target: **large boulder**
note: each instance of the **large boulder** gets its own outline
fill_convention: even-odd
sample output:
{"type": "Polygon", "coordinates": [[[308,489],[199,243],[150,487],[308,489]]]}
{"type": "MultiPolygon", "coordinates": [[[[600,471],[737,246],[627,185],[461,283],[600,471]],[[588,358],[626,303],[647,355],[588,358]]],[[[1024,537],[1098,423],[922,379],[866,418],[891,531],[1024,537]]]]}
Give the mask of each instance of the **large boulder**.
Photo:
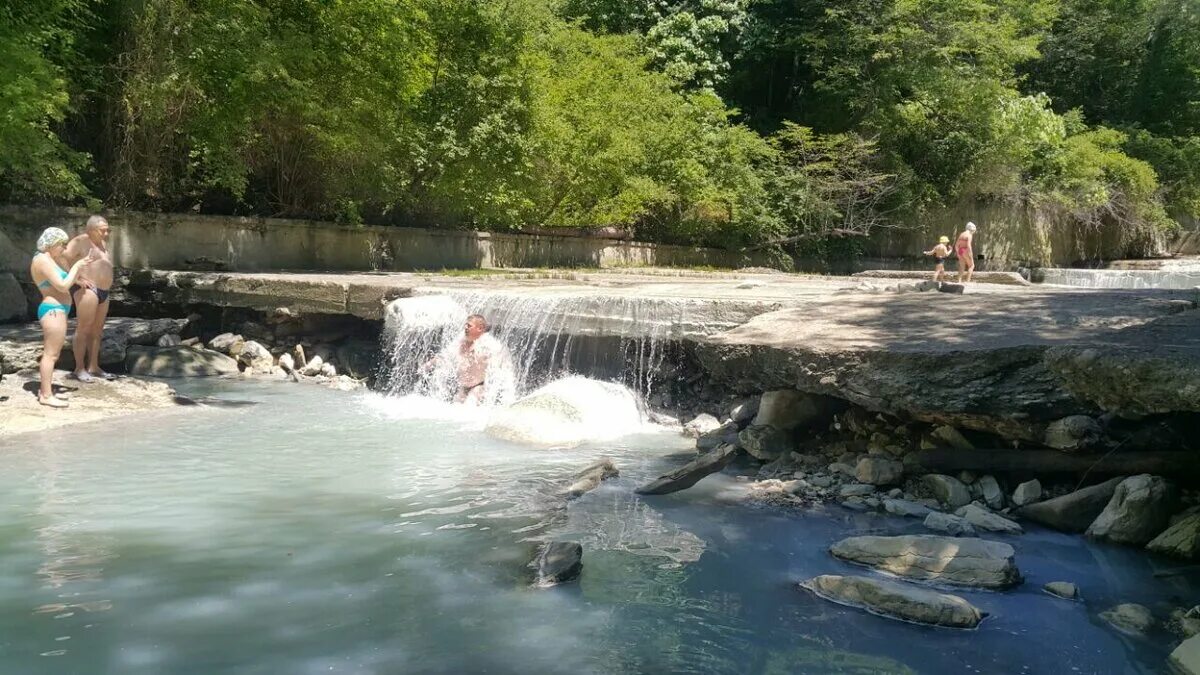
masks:
{"type": "Polygon", "coordinates": [[[1060,450],[1069,451],[1084,449],[1094,446],[1100,439],[1103,433],[1103,428],[1095,418],[1084,415],[1073,415],[1055,421],[1047,426],[1043,441],[1046,446],[1060,450]]]}
{"type": "Polygon", "coordinates": [[[855,470],[855,477],[860,482],[878,486],[883,485],[891,485],[899,483],[903,475],[904,467],[902,462],[877,456],[868,456],[859,461],[855,470]]]}
{"type": "Polygon", "coordinates": [[[761,397],[756,415],[753,421],[753,425],[769,425],[784,430],[789,430],[823,425],[829,421],[839,408],[836,400],[826,396],[804,393],[790,389],[765,392],[761,397]]]}
{"type": "Polygon", "coordinates": [[[1176,487],[1161,477],[1142,474],[1125,479],[1119,484],[1108,504],[1086,531],[1087,536],[1116,543],[1143,546],[1165,530],[1178,504],[1179,496],[1176,487]]]}
{"type": "Polygon", "coordinates": [[[270,374],[274,368],[274,358],[266,347],[256,341],[250,340],[243,343],[242,347],[237,356],[237,361],[246,366],[247,370],[257,374],[270,374]]]}
{"type": "Polygon", "coordinates": [[[764,461],[771,461],[777,459],[793,449],[791,433],[771,425],[752,424],[738,433],[738,442],[751,456],[764,461]]]}
{"type": "Polygon", "coordinates": [[[244,338],[240,335],[228,332],[217,335],[208,341],[208,348],[223,354],[236,357],[240,352],[245,342],[244,338]]]}
{"type": "Polygon", "coordinates": [[[27,299],[20,285],[11,273],[0,273],[0,322],[21,321],[28,318],[29,310],[27,299]]]}
{"type": "Polygon", "coordinates": [[[126,371],[132,375],[159,377],[195,377],[230,375],[239,373],[237,361],[226,355],[210,350],[202,350],[184,346],[166,347],[147,347],[135,346],[129,348],[125,364],[126,371]]]}
{"type": "Polygon", "coordinates": [[[1200,675],[1200,635],[1195,635],[1185,640],[1170,654],[1169,661],[1172,668],[1184,675],[1200,675]]]}
{"type": "Polygon", "coordinates": [[[1146,548],[1151,551],[1165,555],[1191,560],[1200,559],[1200,513],[1187,516],[1181,519],[1150,541],[1146,548]]]}
{"type": "Polygon", "coordinates": [[[1084,532],[1103,510],[1124,478],[1118,477],[1099,484],[1078,490],[1063,496],[1022,507],[1016,513],[1022,517],[1045,526],[1065,532],[1074,533],[1084,532]]]}
{"type": "Polygon", "coordinates": [[[722,426],[720,421],[713,415],[706,413],[702,413],[683,425],[683,429],[684,435],[695,438],[702,436],[718,429],[722,426]]]}
{"type": "Polygon", "coordinates": [[[972,538],[959,538],[931,535],[904,535],[900,536],[859,536],[847,538],[835,543],[830,550],[835,557],[912,579],[955,585],[996,589],[1004,589],[1020,584],[1021,577],[1014,560],[1014,549],[1005,543],[972,538]]]}
{"type": "Polygon", "coordinates": [[[861,608],[883,616],[924,624],[958,628],[975,628],[987,614],[960,597],[889,580],[852,576],[822,575],[799,584],[820,597],[837,603],[861,608]]]}
{"type": "Polygon", "coordinates": [[[939,502],[951,508],[958,508],[971,502],[971,495],[965,484],[955,477],[939,474],[930,474],[922,477],[922,482],[932,493],[939,502]]]}
{"type": "Polygon", "coordinates": [[[959,516],[976,528],[981,530],[1011,534],[1020,534],[1024,531],[1019,524],[973,503],[965,506],[955,511],[955,515],[959,516]]]}
{"type": "Polygon", "coordinates": [[[495,438],[535,446],[574,446],[587,440],[602,440],[634,432],[642,428],[643,421],[636,394],[627,388],[618,384],[576,376],[570,376],[550,383],[494,413],[485,428],[485,433],[495,438]]]}

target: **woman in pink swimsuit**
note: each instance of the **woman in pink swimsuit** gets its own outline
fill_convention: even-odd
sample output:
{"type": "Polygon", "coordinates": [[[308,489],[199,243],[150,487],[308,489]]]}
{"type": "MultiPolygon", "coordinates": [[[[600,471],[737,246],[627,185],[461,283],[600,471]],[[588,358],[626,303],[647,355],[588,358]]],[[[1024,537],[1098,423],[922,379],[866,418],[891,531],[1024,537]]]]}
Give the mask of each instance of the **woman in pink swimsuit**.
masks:
{"type": "Polygon", "coordinates": [[[964,270],[966,274],[965,282],[970,282],[974,267],[973,242],[973,236],[977,228],[973,222],[968,222],[964,231],[959,234],[955,246],[955,250],[958,262],[958,280],[961,284],[964,280],[964,270]]]}

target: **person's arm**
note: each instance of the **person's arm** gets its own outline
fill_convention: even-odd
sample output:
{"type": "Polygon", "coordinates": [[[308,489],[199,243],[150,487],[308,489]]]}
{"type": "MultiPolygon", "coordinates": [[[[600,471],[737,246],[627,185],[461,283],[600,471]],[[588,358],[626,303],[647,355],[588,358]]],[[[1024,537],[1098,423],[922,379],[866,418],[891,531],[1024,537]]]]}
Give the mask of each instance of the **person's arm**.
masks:
{"type": "MultiPolygon", "coordinates": [[[[75,237],[70,240],[64,251],[64,257],[68,263],[74,267],[78,263],[83,262],[85,257],[84,246],[80,237],[75,237]]],[[[85,288],[94,288],[94,284],[90,281],[85,279],[78,280],[79,285],[85,288]]],[[[88,249],[88,255],[92,251],[88,249]]]]}
{"type": "Polygon", "coordinates": [[[37,266],[43,277],[54,289],[60,292],[69,292],[71,287],[75,282],[81,267],[95,260],[94,255],[90,254],[88,256],[75,262],[71,267],[68,273],[67,277],[60,279],[58,275],[47,267],[52,263],[45,257],[40,257],[33,262],[37,266]]]}

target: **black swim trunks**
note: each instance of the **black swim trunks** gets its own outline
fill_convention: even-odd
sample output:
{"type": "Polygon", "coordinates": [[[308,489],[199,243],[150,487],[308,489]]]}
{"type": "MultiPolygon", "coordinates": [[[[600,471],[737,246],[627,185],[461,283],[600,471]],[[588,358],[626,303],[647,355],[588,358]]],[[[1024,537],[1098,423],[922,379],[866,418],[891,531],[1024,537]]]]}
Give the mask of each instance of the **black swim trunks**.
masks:
{"type": "MultiPolygon", "coordinates": [[[[110,289],[104,290],[94,287],[86,289],[95,293],[100,304],[106,303],[109,297],[110,289]]],[[[75,293],[82,288],[79,284],[75,284],[70,288],[70,292],[73,298],[75,293]]]]}

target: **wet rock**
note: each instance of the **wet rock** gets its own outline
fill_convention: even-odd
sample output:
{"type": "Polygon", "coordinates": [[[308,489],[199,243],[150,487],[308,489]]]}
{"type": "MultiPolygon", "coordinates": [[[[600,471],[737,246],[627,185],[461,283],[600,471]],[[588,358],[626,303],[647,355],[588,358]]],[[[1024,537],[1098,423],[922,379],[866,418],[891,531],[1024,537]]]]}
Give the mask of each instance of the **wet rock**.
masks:
{"type": "Polygon", "coordinates": [[[845,508],[858,512],[864,512],[869,510],[864,500],[860,497],[850,497],[841,502],[840,505],[845,508]]]}
{"type": "Polygon", "coordinates": [[[865,609],[884,616],[923,624],[959,628],[974,628],[987,615],[960,597],[890,580],[852,576],[822,575],[799,584],[819,597],[837,603],[865,609]]]}
{"type": "Polygon", "coordinates": [[[768,425],[785,431],[816,426],[823,427],[830,421],[839,408],[837,401],[826,396],[804,393],[790,389],[764,392],[760,400],[759,407],[752,424],[757,426],[768,425]]]}
{"type": "Polygon", "coordinates": [[[1123,603],[1100,613],[1100,617],[1115,628],[1124,633],[1135,635],[1141,635],[1154,626],[1154,619],[1150,610],[1145,606],[1134,603],[1123,603]]]}
{"type": "Polygon", "coordinates": [[[209,349],[231,356],[236,356],[240,353],[242,344],[245,342],[241,335],[236,335],[232,333],[223,333],[211,339],[208,344],[209,349]]]}
{"type": "Polygon", "coordinates": [[[126,370],[130,375],[158,377],[196,377],[230,375],[239,373],[237,361],[230,357],[215,351],[181,346],[171,347],[154,347],[132,346],[128,348],[125,366],[126,370]]]}
{"type": "Polygon", "coordinates": [[[963,483],[956,478],[940,474],[930,474],[922,477],[922,483],[931,490],[936,499],[941,503],[951,508],[957,508],[970,503],[971,499],[969,491],[963,483]]]}
{"type": "Polygon", "coordinates": [[[683,425],[684,435],[697,438],[703,435],[721,428],[721,422],[713,415],[706,413],[702,413],[683,425]]]}
{"type": "Polygon", "coordinates": [[[972,503],[958,509],[955,514],[980,530],[1010,534],[1023,534],[1023,528],[1017,523],[992,512],[976,504],[972,503]]]}
{"type": "Polygon", "coordinates": [[[932,512],[929,508],[921,504],[903,499],[892,498],[883,500],[883,506],[884,510],[895,515],[907,517],[915,517],[924,518],[932,512]]]}
{"type": "Polygon", "coordinates": [[[1074,583],[1062,581],[1056,581],[1047,583],[1043,586],[1043,590],[1048,593],[1064,599],[1078,599],[1079,595],[1078,588],[1074,583]]]}
{"type": "Polygon", "coordinates": [[[322,365],[320,371],[320,375],[327,378],[337,378],[337,372],[336,367],[331,363],[327,362],[322,365]]]}
{"type": "Polygon", "coordinates": [[[974,446],[954,427],[946,425],[942,425],[934,429],[930,436],[933,441],[938,445],[944,447],[949,447],[962,450],[973,450],[974,446]]]}
{"type": "Polygon", "coordinates": [[[974,492],[986,503],[989,508],[996,510],[1004,508],[1005,504],[1005,499],[1004,494],[997,481],[992,475],[984,475],[976,481],[972,487],[974,492]]]}
{"type": "Polygon", "coordinates": [[[756,458],[765,461],[772,461],[791,451],[792,441],[789,433],[775,426],[754,424],[747,427],[738,433],[738,443],[747,453],[756,458]]]}
{"type": "Polygon", "coordinates": [[[599,486],[605,480],[619,476],[619,470],[610,458],[605,457],[599,460],[580,471],[573,478],[571,483],[563,493],[568,500],[576,499],[599,486]]]}
{"type": "Polygon", "coordinates": [[[1153,552],[1174,557],[1190,560],[1200,560],[1200,514],[1192,514],[1176,522],[1148,543],[1146,548],[1153,552]]]}
{"type": "Polygon", "coordinates": [[[1171,514],[1176,510],[1178,503],[1178,492],[1174,486],[1161,477],[1143,474],[1125,479],[1119,484],[1107,506],[1086,531],[1087,536],[1116,543],[1143,546],[1167,528],[1171,514]]]}
{"type": "Polygon", "coordinates": [[[582,546],[575,542],[549,542],[543,546],[531,563],[535,571],[536,585],[541,586],[548,586],[568,582],[578,577],[582,568],[582,546]]]}
{"type": "Polygon", "coordinates": [[[278,365],[287,373],[291,373],[296,369],[292,355],[288,353],[284,353],[279,358],[278,365]]]}
{"type": "Polygon", "coordinates": [[[860,482],[878,486],[897,484],[903,476],[904,466],[902,462],[878,457],[866,457],[859,461],[855,470],[855,476],[860,482]]]}
{"type": "Polygon", "coordinates": [[[1184,640],[1169,656],[1169,662],[1172,668],[1184,675],[1200,675],[1200,634],[1184,640]]]}
{"type": "Polygon", "coordinates": [[[1021,483],[1015,490],[1012,497],[1013,504],[1019,507],[1034,503],[1040,499],[1042,495],[1042,487],[1039,480],[1035,479],[1021,483]]]}
{"type": "Polygon", "coordinates": [[[1177,608],[1173,610],[1167,623],[1167,629],[1174,634],[1187,638],[1200,634],[1200,604],[1189,608],[1177,608]]]}
{"type": "Polygon", "coordinates": [[[731,461],[738,451],[737,446],[725,445],[703,455],[674,471],[664,475],[645,485],[636,489],[637,494],[650,495],[659,495],[673,493],[690,487],[706,476],[721,470],[731,461]]]}
{"type": "Polygon", "coordinates": [[[812,485],[819,488],[828,488],[832,486],[835,480],[831,477],[826,475],[815,475],[810,477],[806,480],[812,485]]]}
{"type": "Polygon", "coordinates": [[[1017,514],[1036,523],[1065,532],[1075,533],[1084,532],[1103,510],[1124,478],[1118,477],[1096,485],[1081,489],[1063,496],[1022,507],[1017,510],[1017,514]]]}
{"type": "Polygon", "coordinates": [[[900,536],[859,536],[846,538],[834,544],[830,550],[835,557],[907,578],[946,584],[995,589],[1009,588],[1020,583],[1021,578],[1015,562],[1013,548],[1005,543],[971,538],[957,538],[933,535],[904,535],[900,536]]]}
{"type": "Polygon", "coordinates": [[[1043,441],[1046,446],[1061,450],[1070,451],[1084,449],[1092,447],[1098,443],[1103,433],[1103,429],[1099,422],[1092,417],[1084,415],[1073,415],[1054,421],[1047,426],[1043,441]]]}
{"type": "Polygon", "coordinates": [[[840,487],[838,491],[839,496],[844,497],[862,497],[875,493],[875,487],[871,485],[857,484],[848,484],[840,487]]]}
{"type": "Polygon", "coordinates": [[[247,369],[256,374],[270,374],[274,366],[274,360],[269,350],[258,342],[250,340],[244,342],[236,358],[239,363],[245,365],[247,369]]]}
{"type": "Polygon", "coordinates": [[[749,424],[755,417],[759,411],[760,397],[755,396],[741,400],[732,406],[729,416],[731,420],[740,427],[749,424]]]}
{"type": "Polygon", "coordinates": [[[738,425],[732,421],[729,421],[715,429],[702,433],[697,439],[696,447],[699,452],[707,452],[723,444],[731,444],[735,445],[739,444],[738,437],[738,425]]]}
{"type": "Polygon", "coordinates": [[[944,532],[953,536],[973,536],[976,532],[974,526],[959,516],[933,511],[928,514],[923,523],[926,528],[940,532],[944,532]]]}
{"type": "Polygon", "coordinates": [[[324,359],[319,355],[315,355],[299,370],[302,375],[313,377],[321,374],[321,370],[324,365],[324,359]]]}

